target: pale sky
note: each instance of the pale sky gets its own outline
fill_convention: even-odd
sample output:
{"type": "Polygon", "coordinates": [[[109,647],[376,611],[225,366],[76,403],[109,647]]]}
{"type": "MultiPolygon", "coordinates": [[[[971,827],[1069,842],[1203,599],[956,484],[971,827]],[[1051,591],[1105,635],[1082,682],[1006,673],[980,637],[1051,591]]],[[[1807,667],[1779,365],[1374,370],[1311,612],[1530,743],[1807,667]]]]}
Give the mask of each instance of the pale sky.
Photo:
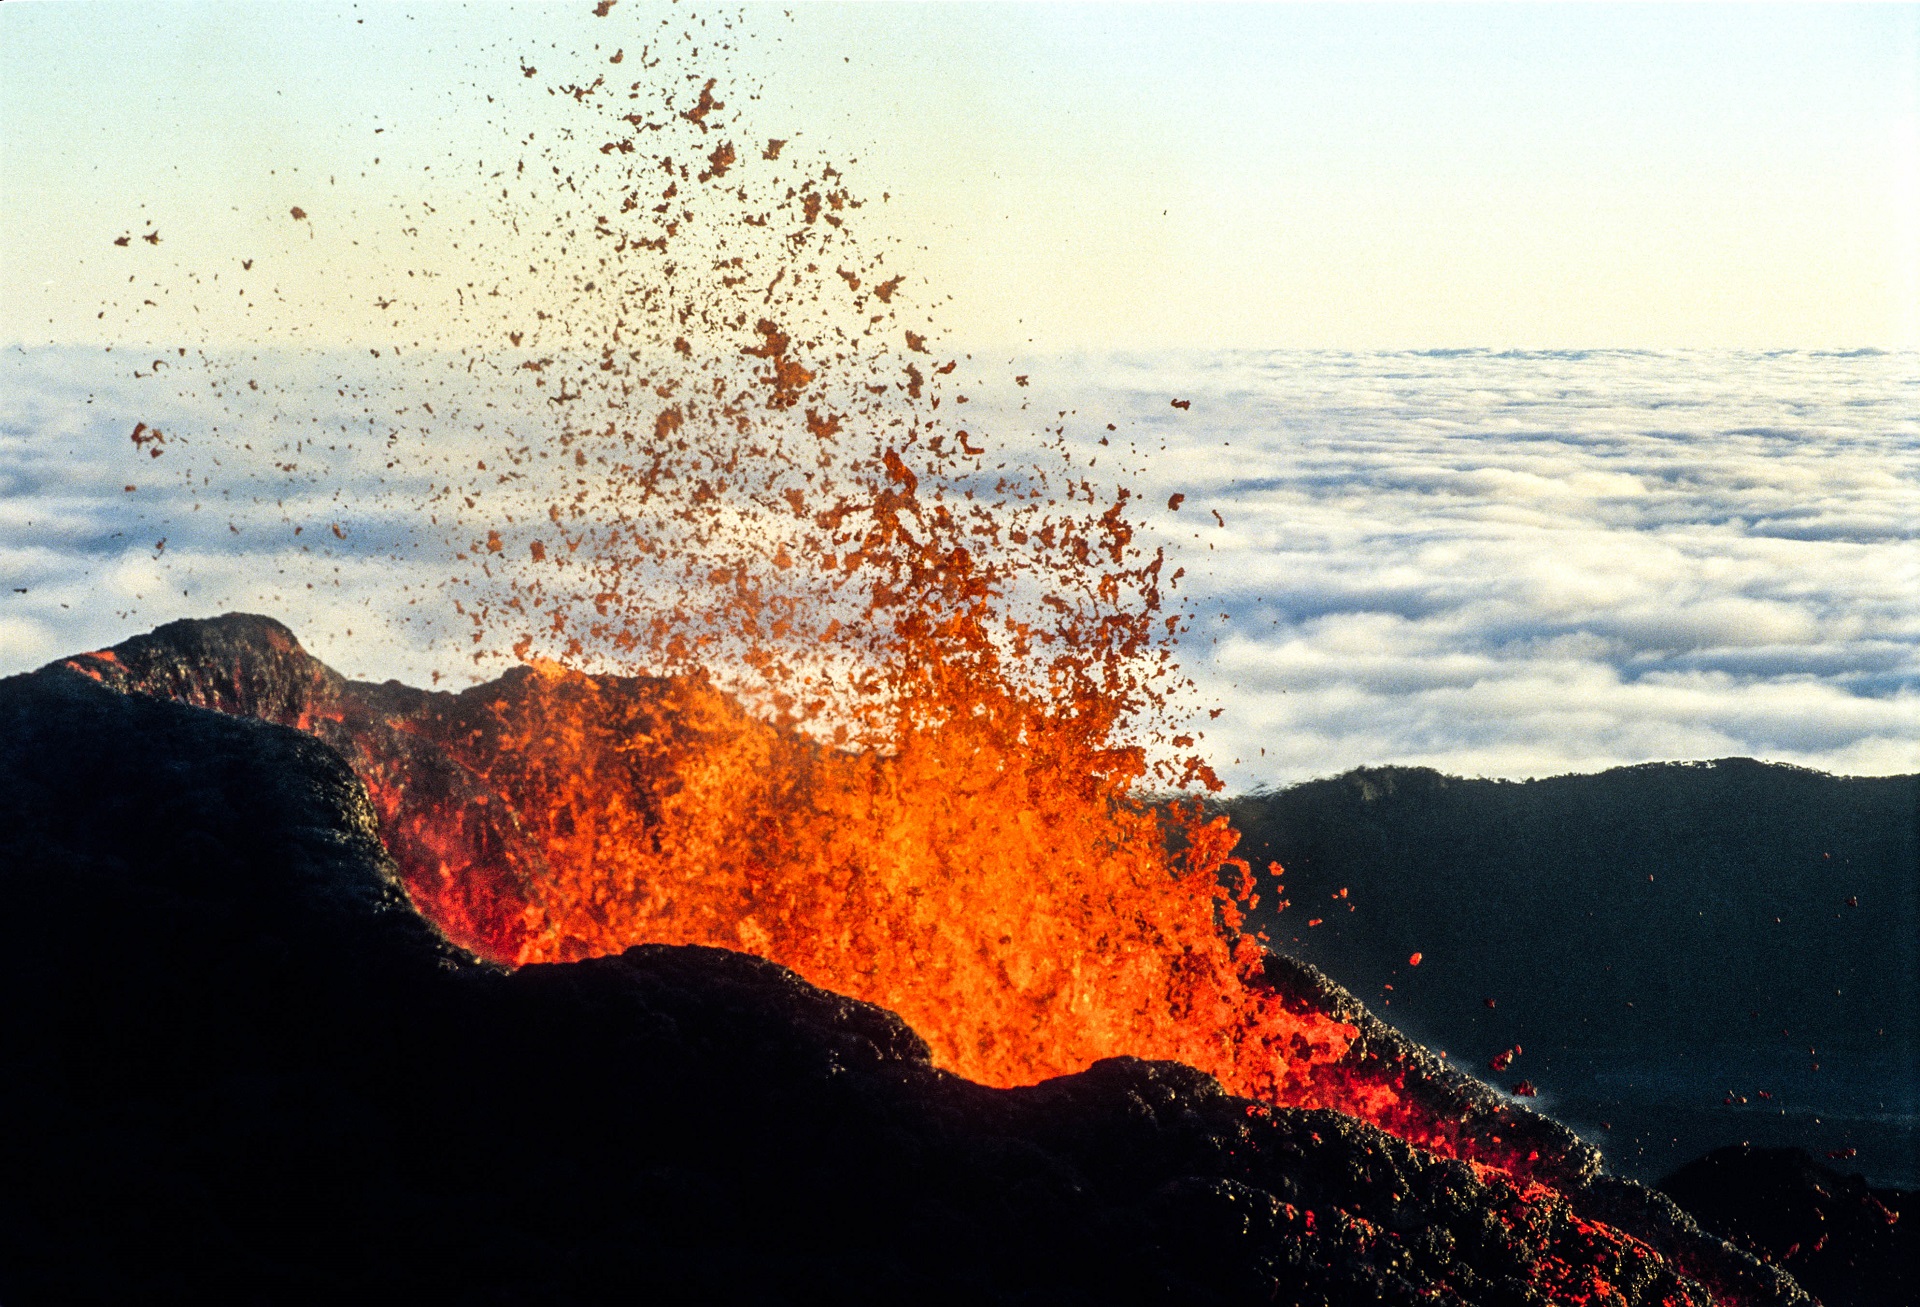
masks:
{"type": "MultiPolygon", "coordinates": [[[[764,85],[755,122],[844,159],[856,189],[892,197],[865,214],[907,245],[955,343],[1051,350],[1178,347],[1920,347],[1920,7],[1472,7],[874,4],[748,8],[749,61],[764,85]]],[[[0,342],[109,340],[133,320],[157,340],[189,327],[209,340],[361,341],[368,327],[347,306],[411,259],[457,257],[402,239],[405,206],[432,203],[443,233],[474,206],[475,164],[505,141],[487,122],[485,96],[517,89],[519,59],[639,40],[666,16],[683,27],[691,10],[625,0],[603,21],[585,5],[0,4],[0,342]],[[130,265],[112,239],[160,230],[174,294],[95,317],[125,286],[130,265]],[[241,314],[212,275],[250,250],[276,256],[277,304],[241,314]],[[312,213],[311,234],[284,221],[293,203],[312,213]]]]}

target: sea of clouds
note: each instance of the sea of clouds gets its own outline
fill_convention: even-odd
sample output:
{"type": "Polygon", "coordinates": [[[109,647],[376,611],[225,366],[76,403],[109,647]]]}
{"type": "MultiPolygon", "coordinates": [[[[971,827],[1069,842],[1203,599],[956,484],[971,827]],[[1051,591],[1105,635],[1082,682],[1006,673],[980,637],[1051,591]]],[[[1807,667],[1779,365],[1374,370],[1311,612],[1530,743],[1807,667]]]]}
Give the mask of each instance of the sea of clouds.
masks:
{"type": "Polygon", "coordinates": [[[1185,492],[1186,555],[1210,545],[1196,606],[1216,627],[1193,671],[1228,708],[1215,732],[1239,785],[1290,781],[1372,763],[1420,764],[1469,775],[1529,777],[1646,760],[1752,756],[1860,775],[1920,771],[1920,360],[1911,354],[1473,353],[1245,354],[1182,360],[1106,360],[1079,367],[1088,393],[1124,394],[1165,433],[1148,466],[1151,492],[1185,492]]]}
{"type": "MultiPolygon", "coordinates": [[[[1278,785],[1370,764],[1428,765],[1458,774],[1525,778],[1648,760],[1751,756],[1853,774],[1920,772],[1920,356],[1877,353],[1293,352],[1018,360],[1029,387],[981,382],[977,425],[1057,413],[1083,456],[1134,467],[1150,544],[1167,546],[1195,620],[1181,657],[1199,687],[1208,752],[1234,789],[1278,785]]],[[[430,419],[396,388],[419,383],[364,355],[167,361],[123,351],[12,349],[0,353],[0,674],[113,642],[176,617],[245,609],[281,617],[316,654],[351,675],[461,684],[474,677],[447,558],[463,542],[432,518],[440,472],[469,458],[448,413],[479,414],[485,378],[447,376],[430,419]],[[128,440],[136,419],[170,432],[161,458],[128,440]]]]}

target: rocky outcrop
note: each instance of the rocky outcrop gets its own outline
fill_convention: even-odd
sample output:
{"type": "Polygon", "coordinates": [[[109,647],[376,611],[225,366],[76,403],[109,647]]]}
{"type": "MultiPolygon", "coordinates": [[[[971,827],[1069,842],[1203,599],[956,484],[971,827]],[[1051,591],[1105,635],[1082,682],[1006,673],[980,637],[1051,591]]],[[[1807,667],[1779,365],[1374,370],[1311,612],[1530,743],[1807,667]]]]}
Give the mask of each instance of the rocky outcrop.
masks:
{"type": "Polygon", "coordinates": [[[1916,1168],[1911,1089],[1920,1068],[1920,776],[1838,776],[1746,758],[1703,763],[1655,763],[1521,782],[1458,778],[1419,768],[1373,767],[1225,803],[1254,867],[1280,862],[1293,910],[1274,915],[1272,895],[1249,918],[1285,951],[1315,964],[1383,1015],[1509,1089],[1526,1080],[1547,1109],[1605,1147],[1610,1167],[1651,1183],[1690,1158],[1733,1141],[1856,1154],[1852,1165],[1887,1183],[1910,1184],[1916,1168]],[[1882,1101],[1892,1111],[1848,1110],[1882,1101]]]}
{"type": "MultiPolygon", "coordinates": [[[[494,959],[514,959],[530,916],[553,872],[527,811],[542,804],[541,779],[528,754],[596,764],[615,752],[633,772],[613,785],[607,800],[642,809],[659,802],[661,777],[698,750],[695,719],[715,713],[743,716],[731,700],[685,678],[548,677],[527,666],[458,694],[347,680],[303,651],[292,631],[268,617],[234,613],[218,619],[177,621],[116,646],[56,663],[111,688],[290,726],[323,740],[345,758],[369,789],[385,843],[412,898],[426,916],[456,941],[494,959]],[[650,747],[610,749],[576,739],[580,721],[610,719],[650,747]],[[565,699],[587,693],[596,697],[588,713],[573,712],[565,699]]],[[[1345,1060],[1316,1070],[1323,1103],[1386,1102],[1397,1133],[1445,1151],[1501,1160],[1507,1169],[1563,1187],[1582,1184],[1599,1173],[1599,1153],[1571,1131],[1461,1073],[1380,1020],[1321,971],[1282,955],[1269,956],[1266,979],[1296,1010],[1326,1013],[1359,1029],[1359,1036],[1345,1060]]]]}
{"type": "Polygon", "coordinates": [[[1371,1084],[1389,1084],[1404,1103],[1405,1134],[1430,1137],[1436,1145],[1465,1140],[1487,1141],[1490,1146],[1476,1151],[1511,1158],[1510,1170],[1543,1179],[1564,1190],[1578,1190],[1601,1175],[1601,1154],[1568,1127],[1517,1103],[1464,1072],[1376,1016],[1352,994],[1313,965],[1280,953],[1268,952],[1265,962],[1265,982],[1298,1009],[1324,1012],[1355,1028],[1356,1036],[1345,1058],[1325,1070],[1330,1096],[1338,1095],[1343,1084],[1356,1090],[1371,1084]]]}
{"type": "MultiPolygon", "coordinates": [[[[1116,1059],[1027,1089],[987,1089],[937,1069],[917,1036],[891,1013],[817,989],[770,962],[713,949],[643,946],[614,957],[509,970],[481,962],[413,911],[378,832],[378,814],[340,754],[295,728],[349,719],[352,689],[286,643],[262,666],[210,657],[163,630],[173,649],[119,650],[0,683],[0,1023],[9,1071],[0,1083],[0,1301],[28,1304],[192,1297],[207,1301],[760,1302],[1328,1303],[1806,1303],[1791,1279],[1706,1234],[1658,1194],[1584,1171],[1557,1188],[1433,1154],[1346,1115],[1253,1104],[1181,1065],[1116,1059]]],[[[1466,1092],[1387,1027],[1372,1021],[1361,1044],[1444,1092],[1466,1092]]],[[[1323,979],[1294,972],[1295,1002],[1352,1003],[1323,979]]]]}
{"type": "Polygon", "coordinates": [[[512,958],[518,949],[520,924],[530,891],[549,874],[541,851],[484,776],[484,762],[462,756],[457,747],[489,734],[493,689],[516,687],[502,682],[465,696],[416,690],[398,683],[351,682],[306,653],[290,630],[272,618],[232,613],[215,621],[177,621],[106,650],[77,655],[57,663],[123,693],[138,693],[287,726],[321,739],[349,763],[372,797],[380,831],[412,896],[449,936],[487,956],[512,958]]]}
{"type": "Polygon", "coordinates": [[[1871,1187],[1858,1174],[1844,1174],[1797,1148],[1766,1149],[1740,1145],[1719,1149],[1684,1166],[1661,1181],[1660,1188],[1707,1227],[1787,1269],[1828,1307],[1873,1307],[1920,1302],[1920,1233],[1913,1220],[1920,1210],[1912,1193],[1871,1187]]]}

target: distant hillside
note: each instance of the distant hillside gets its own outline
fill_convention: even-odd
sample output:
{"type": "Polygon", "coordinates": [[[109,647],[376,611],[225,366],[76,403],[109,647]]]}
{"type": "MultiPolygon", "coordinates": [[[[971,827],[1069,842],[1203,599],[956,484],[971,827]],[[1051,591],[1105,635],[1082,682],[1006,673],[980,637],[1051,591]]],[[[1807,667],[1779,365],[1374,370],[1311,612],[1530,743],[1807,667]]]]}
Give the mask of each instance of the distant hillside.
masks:
{"type": "Polygon", "coordinates": [[[1695,764],[1653,764],[1526,782],[1462,780],[1424,769],[1366,769],[1228,803],[1250,861],[1282,863],[1289,909],[1274,916],[1269,895],[1254,918],[1282,948],[1322,967],[1393,1020],[1499,1084],[1531,1081],[1554,1112],[1585,1126],[1627,1172],[1651,1175],[1709,1147],[1749,1139],[1861,1153],[1851,1164],[1912,1185],[1920,1034],[1920,777],[1847,778],[1742,758],[1695,764]],[[1525,1051],[1502,1073],[1486,1063],[1516,1043],[1525,1051]]]}

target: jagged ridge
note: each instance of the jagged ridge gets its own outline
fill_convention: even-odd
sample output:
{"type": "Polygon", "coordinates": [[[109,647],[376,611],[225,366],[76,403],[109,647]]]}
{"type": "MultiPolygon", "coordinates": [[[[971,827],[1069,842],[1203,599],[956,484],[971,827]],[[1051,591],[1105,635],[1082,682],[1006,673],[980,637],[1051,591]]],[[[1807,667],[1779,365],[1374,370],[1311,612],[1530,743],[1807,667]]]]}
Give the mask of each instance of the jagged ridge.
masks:
{"type": "MultiPolygon", "coordinates": [[[[732,1300],[1125,1301],[1522,1302],[1615,1290],[1630,1304],[1706,1300],[1675,1268],[1713,1284],[1723,1301],[1804,1303],[1790,1279],[1702,1234],[1670,1204],[1639,1187],[1593,1178],[1556,1193],[1432,1156],[1338,1113],[1273,1109],[1231,1097],[1190,1068],[1117,1059],[1031,1089],[987,1090],[931,1067],[923,1044],[891,1014],[815,989],[774,965],[717,950],[644,947],[615,958],[505,972],[466,956],[405,907],[365,796],[337,755],[294,732],[107,689],[62,666],[0,683],[5,846],[7,1041],[23,1071],[7,1083],[9,1190],[0,1264],[9,1301],[131,1300],[166,1286],[322,1301],[398,1284],[422,1300],[589,1301],[618,1294],[732,1300]],[[1599,1208],[1671,1255],[1592,1224],[1599,1208]]],[[[176,681],[176,690],[299,714],[295,697],[262,695],[244,658],[176,681]]],[[[261,628],[277,642],[286,686],[314,683],[284,628],[261,628]]]]}

